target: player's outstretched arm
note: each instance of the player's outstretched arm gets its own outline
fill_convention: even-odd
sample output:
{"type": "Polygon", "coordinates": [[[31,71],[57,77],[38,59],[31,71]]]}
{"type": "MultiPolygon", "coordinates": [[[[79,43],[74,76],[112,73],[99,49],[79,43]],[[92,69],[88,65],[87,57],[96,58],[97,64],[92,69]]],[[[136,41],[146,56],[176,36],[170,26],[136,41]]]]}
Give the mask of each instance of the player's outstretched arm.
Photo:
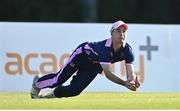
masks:
{"type": "Polygon", "coordinates": [[[137,91],[136,90],[135,84],[130,83],[130,81],[125,81],[118,77],[118,75],[117,77],[113,71],[112,73],[112,69],[110,64],[101,64],[102,67],[104,71],[106,78],[107,78],[113,82],[118,84],[121,85],[122,85],[133,91],[137,91]]]}

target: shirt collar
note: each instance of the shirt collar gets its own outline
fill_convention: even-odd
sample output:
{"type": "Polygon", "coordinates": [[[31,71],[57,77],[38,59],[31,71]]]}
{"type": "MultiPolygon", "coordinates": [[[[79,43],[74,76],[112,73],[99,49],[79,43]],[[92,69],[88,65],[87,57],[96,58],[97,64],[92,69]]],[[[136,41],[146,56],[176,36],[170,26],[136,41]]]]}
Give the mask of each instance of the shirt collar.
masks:
{"type": "Polygon", "coordinates": [[[105,46],[107,47],[111,47],[112,43],[112,38],[108,38],[110,39],[107,39],[105,46]]]}

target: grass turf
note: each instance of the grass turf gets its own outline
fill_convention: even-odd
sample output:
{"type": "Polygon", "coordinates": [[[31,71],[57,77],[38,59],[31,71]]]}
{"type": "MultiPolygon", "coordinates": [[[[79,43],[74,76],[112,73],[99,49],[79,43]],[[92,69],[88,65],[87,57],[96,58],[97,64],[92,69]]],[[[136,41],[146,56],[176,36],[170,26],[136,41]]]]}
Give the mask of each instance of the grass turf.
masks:
{"type": "Polygon", "coordinates": [[[21,92],[5,93],[1,92],[0,95],[0,109],[79,109],[110,109],[161,109],[180,109],[180,93],[156,93],[128,92],[85,92],[81,93],[81,95],[75,97],[67,98],[46,99],[31,99],[28,92],[21,92]]]}

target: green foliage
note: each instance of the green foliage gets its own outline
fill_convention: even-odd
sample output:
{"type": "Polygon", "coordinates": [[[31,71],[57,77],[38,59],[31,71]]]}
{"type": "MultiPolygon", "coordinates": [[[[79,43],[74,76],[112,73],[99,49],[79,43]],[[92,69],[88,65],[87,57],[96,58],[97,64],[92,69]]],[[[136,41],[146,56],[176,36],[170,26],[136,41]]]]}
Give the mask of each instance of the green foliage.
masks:
{"type": "Polygon", "coordinates": [[[180,16],[179,11],[180,13],[180,0],[0,0],[0,21],[32,22],[96,22],[100,23],[104,22],[107,23],[111,23],[120,19],[125,21],[128,23],[147,23],[170,24],[179,24],[180,16]]]}

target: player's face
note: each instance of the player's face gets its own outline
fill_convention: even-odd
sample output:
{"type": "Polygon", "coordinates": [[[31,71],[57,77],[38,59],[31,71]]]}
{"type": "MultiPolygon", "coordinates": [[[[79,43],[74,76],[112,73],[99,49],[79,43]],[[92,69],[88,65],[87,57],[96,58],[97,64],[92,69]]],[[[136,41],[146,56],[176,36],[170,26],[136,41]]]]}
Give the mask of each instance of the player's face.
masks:
{"type": "Polygon", "coordinates": [[[122,26],[118,27],[120,28],[114,30],[112,33],[113,39],[115,39],[115,41],[122,43],[125,41],[126,37],[126,28],[122,26]]]}

